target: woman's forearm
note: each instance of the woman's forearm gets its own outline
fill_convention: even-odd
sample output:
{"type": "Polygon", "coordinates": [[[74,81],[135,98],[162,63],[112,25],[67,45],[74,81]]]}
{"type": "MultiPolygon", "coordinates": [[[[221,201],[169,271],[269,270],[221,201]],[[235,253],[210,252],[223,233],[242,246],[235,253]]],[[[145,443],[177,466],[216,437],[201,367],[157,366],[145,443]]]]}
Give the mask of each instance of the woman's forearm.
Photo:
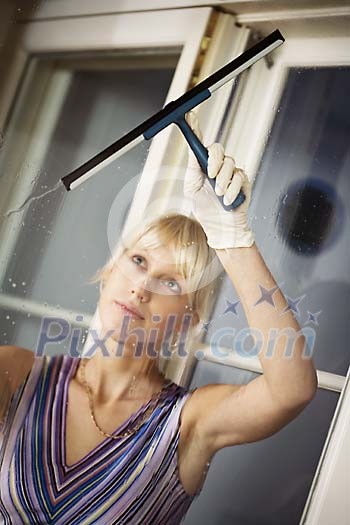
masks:
{"type": "Polygon", "coordinates": [[[258,355],[267,381],[273,394],[279,398],[283,403],[292,404],[309,400],[314,396],[317,386],[317,377],[311,356],[303,357],[305,342],[305,337],[300,332],[300,327],[291,310],[283,312],[288,304],[272,275],[266,265],[255,243],[250,248],[233,248],[215,251],[236,289],[238,294],[254,339],[256,344],[260,344],[258,355]],[[261,301],[263,289],[270,290],[271,299],[261,301]],[[290,339],[288,353],[287,348],[288,337],[290,339]],[[277,289],[272,293],[273,288],[277,289]]]}

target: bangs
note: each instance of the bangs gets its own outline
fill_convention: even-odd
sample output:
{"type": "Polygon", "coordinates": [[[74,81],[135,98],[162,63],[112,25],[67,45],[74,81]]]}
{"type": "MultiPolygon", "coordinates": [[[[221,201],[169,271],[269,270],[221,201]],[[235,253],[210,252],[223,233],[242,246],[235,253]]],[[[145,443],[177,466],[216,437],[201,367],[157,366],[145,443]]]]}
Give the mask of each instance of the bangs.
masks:
{"type": "Polygon", "coordinates": [[[148,250],[160,248],[173,248],[175,268],[175,272],[179,274],[184,279],[191,306],[201,311],[205,311],[209,305],[214,292],[218,284],[218,278],[223,269],[213,249],[208,246],[206,236],[201,226],[196,220],[184,215],[175,213],[155,218],[146,224],[141,224],[135,229],[124,233],[115,252],[108,263],[98,271],[90,282],[95,282],[101,279],[104,272],[112,268],[120,257],[128,250],[132,249],[137,244],[148,250]]]}
{"type": "Polygon", "coordinates": [[[133,247],[137,242],[146,249],[150,250],[158,248],[173,248],[175,259],[175,271],[182,276],[188,286],[190,293],[194,293],[200,288],[208,284],[209,277],[213,278],[213,265],[217,267],[218,260],[216,256],[215,251],[208,247],[205,233],[198,222],[179,214],[173,214],[162,217],[160,221],[156,221],[151,223],[129,243],[127,249],[133,247]]]}

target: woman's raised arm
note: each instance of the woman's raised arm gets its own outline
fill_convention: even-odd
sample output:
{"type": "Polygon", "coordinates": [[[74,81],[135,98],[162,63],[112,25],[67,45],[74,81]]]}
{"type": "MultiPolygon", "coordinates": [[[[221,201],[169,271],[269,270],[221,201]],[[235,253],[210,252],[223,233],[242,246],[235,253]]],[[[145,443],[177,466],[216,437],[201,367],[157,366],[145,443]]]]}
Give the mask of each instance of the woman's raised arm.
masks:
{"type": "Polygon", "coordinates": [[[193,411],[193,426],[196,430],[197,435],[211,455],[222,448],[229,446],[257,441],[271,436],[293,420],[311,401],[317,390],[317,376],[311,357],[303,357],[305,338],[299,331],[299,326],[290,310],[285,311],[287,304],[285,298],[275,282],[255,244],[250,247],[217,250],[217,254],[229,276],[238,293],[256,344],[260,343],[257,351],[264,373],[247,384],[240,385],[218,384],[211,384],[198,388],[194,395],[192,407],[193,411]],[[271,294],[273,305],[268,301],[260,301],[262,295],[259,284],[268,290],[275,290],[271,294]],[[274,347],[269,347],[270,329],[275,329],[274,347]],[[292,342],[292,349],[288,348],[286,337],[292,342]]]}
{"type": "Polygon", "coordinates": [[[256,345],[260,341],[261,346],[258,354],[271,395],[278,400],[285,406],[296,404],[312,398],[317,388],[317,376],[311,356],[307,357],[306,340],[287,302],[266,265],[255,243],[250,248],[235,248],[216,251],[238,294],[256,345]],[[268,300],[261,300],[263,288],[270,291],[268,300]],[[292,344],[292,349],[288,348],[286,337],[292,344]],[[256,330],[259,337],[253,334],[256,330]],[[271,340],[274,344],[271,351],[271,340]]]}
{"type": "MultiPolygon", "coordinates": [[[[184,195],[192,200],[192,211],[206,233],[208,245],[213,248],[230,278],[241,300],[264,373],[259,377],[243,385],[206,385],[197,389],[193,395],[192,410],[193,426],[211,453],[227,446],[264,439],[276,432],[298,415],[314,396],[317,389],[317,375],[309,351],[305,346],[306,340],[286,301],[257,248],[254,234],[249,225],[247,213],[251,196],[251,184],[245,172],[237,167],[233,158],[226,156],[223,148],[219,143],[208,147],[208,176],[215,179],[215,193],[191,152],[184,182],[184,195]],[[231,211],[225,211],[216,196],[223,196],[224,205],[232,204],[242,189],[246,201],[231,211]]],[[[187,117],[190,125],[200,139],[201,135],[196,116],[191,112],[187,117]]]]}

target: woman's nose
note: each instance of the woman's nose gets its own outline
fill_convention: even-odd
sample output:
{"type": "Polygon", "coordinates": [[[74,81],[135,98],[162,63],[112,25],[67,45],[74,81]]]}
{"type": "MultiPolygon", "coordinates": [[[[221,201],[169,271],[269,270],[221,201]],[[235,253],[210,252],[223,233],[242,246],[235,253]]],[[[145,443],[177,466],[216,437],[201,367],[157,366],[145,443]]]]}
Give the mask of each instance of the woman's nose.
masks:
{"type": "Polygon", "coordinates": [[[141,280],[135,281],[131,283],[131,287],[132,293],[133,293],[143,302],[145,302],[149,300],[151,292],[150,285],[151,287],[150,281],[148,277],[146,277],[141,280]]]}

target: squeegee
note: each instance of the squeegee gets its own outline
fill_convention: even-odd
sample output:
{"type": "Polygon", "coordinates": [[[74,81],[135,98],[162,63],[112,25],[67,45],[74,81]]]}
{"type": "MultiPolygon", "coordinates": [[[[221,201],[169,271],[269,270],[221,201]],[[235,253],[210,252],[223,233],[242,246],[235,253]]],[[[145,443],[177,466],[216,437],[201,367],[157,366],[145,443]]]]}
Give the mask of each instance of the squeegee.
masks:
{"type": "MultiPolygon", "coordinates": [[[[196,157],[204,174],[207,175],[208,151],[191,129],[185,118],[185,114],[210,97],[218,89],[279,46],[285,41],[279,30],[275,31],[237,57],[175,100],[170,102],[162,109],[76,169],[61,179],[68,192],[74,189],[107,165],[125,153],[144,140],[149,140],[170,124],[174,124],[178,126],[196,157]]],[[[241,190],[234,201],[229,205],[223,204],[223,196],[217,196],[225,210],[229,211],[239,206],[245,200],[245,196],[241,190]]],[[[208,177],[209,181],[214,190],[215,180],[208,177]]]]}

